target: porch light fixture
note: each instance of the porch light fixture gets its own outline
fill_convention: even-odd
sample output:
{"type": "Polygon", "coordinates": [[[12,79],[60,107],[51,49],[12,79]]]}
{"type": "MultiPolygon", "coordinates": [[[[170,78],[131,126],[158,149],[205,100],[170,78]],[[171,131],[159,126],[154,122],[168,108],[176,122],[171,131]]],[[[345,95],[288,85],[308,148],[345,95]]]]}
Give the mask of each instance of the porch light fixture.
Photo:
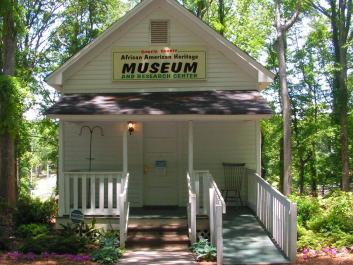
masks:
{"type": "Polygon", "coordinates": [[[128,123],[128,130],[130,135],[134,132],[135,128],[135,126],[134,122],[130,121],[128,123]]]}

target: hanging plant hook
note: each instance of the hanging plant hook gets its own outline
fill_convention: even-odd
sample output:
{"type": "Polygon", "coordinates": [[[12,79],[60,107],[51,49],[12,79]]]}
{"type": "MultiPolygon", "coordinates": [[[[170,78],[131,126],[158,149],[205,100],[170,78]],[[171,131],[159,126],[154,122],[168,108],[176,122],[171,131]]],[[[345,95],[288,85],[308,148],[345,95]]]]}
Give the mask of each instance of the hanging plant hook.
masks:
{"type": "Polygon", "coordinates": [[[92,155],[92,146],[93,134],[95,130],[95,129],[99,129],[100,131],[101,136],[104,136],[103,128],[100,126],[88,127],[90,126],[84,125],[86,126],[82,126],[80,130],[79,136],[82,136],[84,129],[88,129],[88,130],[90,134],[89,154],[89,159],[88,157],[89,163],[89,172],[91,171],[92,161],[93,160],[92,155]]]}

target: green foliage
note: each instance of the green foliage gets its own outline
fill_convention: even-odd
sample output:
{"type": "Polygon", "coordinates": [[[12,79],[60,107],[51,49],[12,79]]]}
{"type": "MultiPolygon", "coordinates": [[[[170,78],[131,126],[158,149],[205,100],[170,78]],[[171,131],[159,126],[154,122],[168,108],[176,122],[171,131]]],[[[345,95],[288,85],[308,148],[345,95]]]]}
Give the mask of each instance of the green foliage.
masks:
{"type": "Polygon", "coordinates": [[[101,264],[113,264],[117,262],[122,255],[124,251],[121,249],[117,248],[113,246],[105,246],[97,250],[92,253],[91,258],[92,260],[101,264]]]}
{"type": "Polygon", "coordinates": [[[61,254],[68,253],[75,254],[79,253],[84,252],[87,242],[85,240],[74,235],[69,236],[49,235],[41,235],[39,236],[25,239],[21,247],[20,246],[20,251],[25,253],[32,252],[38,254],[45,252],[56,253],[61,254]]]}
{"type": "Polygon", "coordinates": [[[291,197],[297,202],[298,212],[298,249],[301,250],[305,248],[316,249],[320,249],[327,246],[339,248],[353,245],[353,214],[352,210],[353,206],[353,193],[338,191],[336,191],[321,199],[306,197],[291,197]]]}
{"type": "Polygon", "coordinates": [[[14,216],[15,222],[18,226],[22,224],[38,223],[45,224],[50,224],[54,216],[56,216],[58,207],[57,204],[53,198],[43,202],[36,198],[26,197],[22,197],[18,200],[16,210],[14,216]]]}
{"type": "Polygon", "coordinates": [[[44,224],[21,224],[16,230],[16,235],[20,237],[25,238],[35,237],[43,235],[47,235],[49,232],[48,226],[44,224]]]}
{"type": "Polygon", "coordinates": [[[0,128],[0,132],[8,131],[10,133],[15,136],[19,129],[20,122],[22,118],[22,114],[24,110],[23,100],[26,95],[26,89],[21,86],[21,84],[17,78],[4,75],[0,74],[0,100],[1,104],[0,113],[0,121],[1,119],[0,128]]]}
{"type": "Polygon", "coordinates": [[[120,234],[118,230],[109,230],[104,232],[102,232],[99,239],[99,242],[101,246],[113,246],[118,247],[120,243],[119,240],[119,234],[120,234]]]}
{"type": "Polygon", "coordinates": [[[196,259],[199,261],[203,260],[206,261],[212,261],[216,260],[217,252],[216,253],[216,248],[209,243],[208,239],[207,239],[200,237],[198,242],[194,243],[191,247],[192,252],[193,252],[197,255],[196,259]]]}
{"type": "Polygon", "coordinates": [[[308,221],[313,219],[322,214],[322,209],[321,211],[320,206],[318,198],[314,197],[306,196],[294,196],[294,195],[290,197],[291,200],[297,203],[297,214],[298,216],[297,221],[299,225],[304,227],[307,228],[307,223],[308,221]]]}
{"type": "Polygon", "coordinates": [[[313,231],[317,231],[330,234],[338,232],[349,233],[353,233],[353,193],[349,193],[340,191],[335,191],[326,198],[322,199],[321,204],[323,211],[323,215],[318,215],[311,219],[308,224],[308,228],[312,229],[313,231]]]}
{"type": "Polygon", "coordinates": [[[74,234],[75,235],[80,238],[82,238],[86,240],[91,243],[98,243],[102,233],[102,231],[97,228],[96,227],[96,221],[94,217],[91,222],[92,223],[87,223],[81,222],[77,224],[72,223],[62,224],[61,225],[63,229],[62,231],[63,235],[65,235],[69,236],[74,234]]]}

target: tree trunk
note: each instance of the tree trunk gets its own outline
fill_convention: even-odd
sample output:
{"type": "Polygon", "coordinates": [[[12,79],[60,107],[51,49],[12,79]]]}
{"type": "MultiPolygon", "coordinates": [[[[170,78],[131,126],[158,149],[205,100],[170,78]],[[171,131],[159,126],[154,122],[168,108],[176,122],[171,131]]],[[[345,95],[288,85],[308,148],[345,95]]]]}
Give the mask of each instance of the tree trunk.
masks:
{"type": "Polygon", "coordinates": [[[4,200],[7,204],[14,207],[16,203],[16,188],[15,165],[15,157],[14,138],[7,132],[1,133],[0,152],[0,178],[1,182],[0,189],[0,198],[4,200]]]}
{"type": "Polygon", "coordinates": [[[291,127],[291,107],[288,89],[287,80],[286,64],[285,55],[285,43],[286,33],[289,29],[295,22],[299,15],[300,8],[299,1],[297,2],[296,7],[296,11],[287,22],[283,24],[281,16],[281,0],[275,0],[276,7],[275,14],[275,25],[277,33],[277,52],[279,67],[279,74],[281,94],[282,107],[283,127],[283,187],[282,192],[285,196],[291,193],[291,127]]]}
{"type": "Polygon", "coordinates": [[[349,151],[348,128],[348,103],[347,74],[348,65],[347,56],[347,36],[350,29],[345,27],[346,21],[351,19],[350,17],[340,16],[337,14],[342,14],[342,4],[340,3],[338,8],[333,0],[331,6],[332,14],[331,12],[332,41],[334,48],[335,67],[334,78],[333,96],[336,121],[340,128],[340,149],[342,169],[341,188],[344,191],[348,191],[350,182],[349,161],[349,151]]]}
{"type": "MultiPolygon", "coordinates": [[[[0,197],[11,206],[15,206],[16,202],[16,176],[15,153],[15,137],[9,133],[8,129],[4,129],[0,136],[0,185],[0,197]]],[[[2,34],[3,45],[4,43],[2,58],[3,56],[3,74],[11,76],[15,75],[15,64],[16,42],[16,34],[14,17],[15,7],[15,1],[12,0],[5,2],[5,6],[6,10],[2,12],[3,24],[2,34]]]]}
{"type": "Polygon", "coordinates": [[[287,77],[285,55],[285,48],[284,44],[285,40],[285,33],[282,29],[278,29],[277,36],[277,48],[279,67],[279,73],[281,92],[282,109],[283,123],[283,187],[282,194],[287,195],[291,193],[291,130],[291,106],[288,92],[287,77]]]}
{"type": "Polygon", "coordinates": [[[225,9],[224,0],[219,0],[218,13],[219,17],[219,21],[222,26],[222,27],[219,33],[223,36],[224,35],[225,23],[225,9]]]}

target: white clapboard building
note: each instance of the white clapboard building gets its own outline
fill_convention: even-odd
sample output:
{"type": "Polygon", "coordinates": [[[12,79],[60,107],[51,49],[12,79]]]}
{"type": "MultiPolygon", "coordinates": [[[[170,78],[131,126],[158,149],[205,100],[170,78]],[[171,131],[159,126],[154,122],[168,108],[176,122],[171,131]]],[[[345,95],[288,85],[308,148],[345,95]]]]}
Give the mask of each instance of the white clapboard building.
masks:
{"type": "Polygon", "coordinates": [[[170,213],[185,210],[185,222],[188,226],[188,235],[191,242],[196,240],[199,226],[203,225],[211,234],[211,240],[217,247],[220,263],[223,255],[223,219],[234,206],[248,207],[258,218],[287,256],[292,259],[295,246],[295,205],[282,196],[261,178],[261,139],[260,120],[271,117],[272,111],[260,92],[273,82],[274,74],[212,29],[174,0],[145,0],[128,13],[46,78],[46,82],[61,93],[61,99],[47,110],[47,116],[59,120],[60,127],[59,150],[59,222],[68,218],[73,210],[81,210],[86,219],[95,216],[99,222],[109,223],[120,228],[122,245],[130,234],[126,227],[134,221],[133,211],[139,212],[142,219],[144,211],[154,210],[163,215],[163,211],[170,213]]]}

